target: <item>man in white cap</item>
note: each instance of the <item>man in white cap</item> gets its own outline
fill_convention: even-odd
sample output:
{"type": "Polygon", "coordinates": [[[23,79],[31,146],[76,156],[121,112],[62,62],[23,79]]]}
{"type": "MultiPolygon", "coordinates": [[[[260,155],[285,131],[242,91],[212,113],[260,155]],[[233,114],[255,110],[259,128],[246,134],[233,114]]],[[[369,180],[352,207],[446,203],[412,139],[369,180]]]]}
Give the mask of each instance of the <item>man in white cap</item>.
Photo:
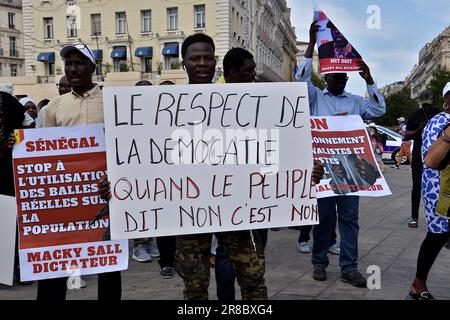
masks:
{"type": "MultiPolygon", "coordinates": [[[[391,168],[395,168],[398,170],[400,169],[400,165],[402,160],[404,156],[406,156],[410,164],[411,162],[411,140],[405,136],[406,130],[406,119],[403,117],[399,117],[397,120],[399,124],[399,132],[403,137],[402,143],[398,155],[396,164],[391,168]]],[[[407,171],[411,170],[410,166],[407,171]]]]}
{"type": "Polygon", "coordinates": [[[93,52],[84,44],[79,43],[66,46],[61,50],[61,56],[65,64],[65,75],[72,88],[72,94],[66,94],[53,99],[49,104],[44,118],[43,127],[69,126],[98,123],[103,123],[103,103],[102,92],[99,86],[92,82],[92,73],[95,72],[95,61],[93,52]]]}
{"type": "MultiPolygon", "coordinates": [[[[65,127],[100,123],[104,123],[103,102],[102,92],[100,87],[92,82],[92,73],[94,73],[96,68],[94,55],[87,45],[80,43],[76,43],[64,47],[60,53],[65,65],[65,74],[69,83],[73,91],[55,98],[50,101],[44,116],[43,127],[65,127]]],[[[112,272],[99,274],[98,287],[98,300],[120,300],[122,291],[121,286],[121,277],[120,272],[112,272]]],[[[67,278],[59,278],[43,280],[38,282],[38,289],[37,300],[53,301],[65,300],[67,288],[66,282],[67,278]]]]}

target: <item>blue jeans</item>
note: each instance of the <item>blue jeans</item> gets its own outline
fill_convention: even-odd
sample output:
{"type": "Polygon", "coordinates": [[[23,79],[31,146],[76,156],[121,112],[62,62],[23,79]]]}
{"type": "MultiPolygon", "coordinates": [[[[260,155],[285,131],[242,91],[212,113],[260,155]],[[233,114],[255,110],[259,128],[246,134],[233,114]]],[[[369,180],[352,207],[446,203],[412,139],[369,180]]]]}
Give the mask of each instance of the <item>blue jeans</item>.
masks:
{"type": "Polygon", "coordinates": [[[335,227],[334,221],[337,213],[340,238],[340,258],[339,263],[342,273],[350,271],[357,268],[358,258],[358,235],[359,231],[358,220],[359,197],[355,196],[338,196],[328,198],[318,199],[319,220],[321,224],[313,226],[313,237],[312,264],[317,265],[328,266],[329,260],[327,255],[329,247],[333,244],[333,235],[335,227]]]}
{"type": "Polygon", "coordinates": [[[223,248],[219,245],[216,250],[215,270],[217,289],[217,296],[219,301],[235,301],[235,286],[234,286],[236,275],[235,270],[233,265],[228,258],[223,248]]]}

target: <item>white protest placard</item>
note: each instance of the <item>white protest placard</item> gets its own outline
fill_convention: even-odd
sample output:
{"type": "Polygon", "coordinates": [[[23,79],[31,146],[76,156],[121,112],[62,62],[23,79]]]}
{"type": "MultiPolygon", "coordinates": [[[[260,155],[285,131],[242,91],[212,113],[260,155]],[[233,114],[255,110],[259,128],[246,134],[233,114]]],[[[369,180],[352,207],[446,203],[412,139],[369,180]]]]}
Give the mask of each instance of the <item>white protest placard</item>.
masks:
{"type": "Polygon", "coordinates": [[[214,232],[303,225],[318,223],[318,213],[314,187],[311,187],[311,174],[313,165],[307,88],[305,83],[247,83],[243,84],[225,84],[105,88],[104,95],[108,178],[111,182],[112,198],[110,202],[112,239],[116,239],[214,232]]]}
{"type": "Polygon", "coordinates": [[[389,187],[375,159],[371,142],[365,125],[359,115],[352,115],[350,116],[320,117],[311,117],[312,142],[314,157],[322,162],[325,168],[325,176],[316,187],[317,197],[320,198],[345,195],[354,196],[361,196],[378,197],[392,194],[389,187]]]}
{"type": "Polygon", "coordinates": [[[1,207],[0,223],[0,283],[12,286],[13,282],[14,260],[15,255],[16,223],[16,219],[17,215],[16,210],[16,201],[14,197],[0,195],[0,209],[1,207]]]}
{"type": "Polygon", "coordinates": [[[81,126],[15,130],[16,144],[13,150],[13,158],[19,231],[19,256],[22,281],[27,281],[92,274],[124,270],[128,269],[128,240],[109,241],[109,219],[107,215],[98,215],[105,206],[98,193],[97,182],[106,172],[106,158],[103,124],[81,126]]]}

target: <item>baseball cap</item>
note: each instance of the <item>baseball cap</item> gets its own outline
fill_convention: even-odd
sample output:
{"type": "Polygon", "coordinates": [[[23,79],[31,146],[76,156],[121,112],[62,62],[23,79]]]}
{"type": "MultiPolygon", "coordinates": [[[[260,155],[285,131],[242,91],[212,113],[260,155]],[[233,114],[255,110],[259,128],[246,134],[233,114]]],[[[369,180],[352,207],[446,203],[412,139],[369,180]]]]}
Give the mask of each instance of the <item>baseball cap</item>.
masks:
{"type": "Polygon", "coordinates": [[[73,44],[67,45],[63,47],[60,54],[63,60],[66,59],[67,55],[71,52],[73,51],[77,51],[84,55],[85,56],[94,64],[95,64],[95,60],[94,55],[92,51],[86,44],[82,43],[75,43],[73,44]]]}
{"type": "Polygon", "coordinates": [[[421,104],[432,104],[434,101],[434,94],[432,90],[427,88],[419,95],[418,99],[421,104]]]}
{"type": "Polygon", "coordinates": [[[450,82],[446,82],[448,83],[446,84],[443,90],[443,95],[445,98],[445,96],[449,91],[450,93],[450,82]]]}
{"type": "Polygon", "coordinates": [[[396,120],[400,122],[405,122],[406,119],[404,117],[400,117],[396,120]]]}

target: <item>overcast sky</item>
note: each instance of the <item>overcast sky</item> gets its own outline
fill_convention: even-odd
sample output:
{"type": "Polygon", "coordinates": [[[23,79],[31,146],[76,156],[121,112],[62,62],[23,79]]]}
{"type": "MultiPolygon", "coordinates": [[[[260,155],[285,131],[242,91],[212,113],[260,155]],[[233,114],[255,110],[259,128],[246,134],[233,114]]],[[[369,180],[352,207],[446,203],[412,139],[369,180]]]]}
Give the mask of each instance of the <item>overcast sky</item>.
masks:
{"type": "MultiPolygon", "coordinates": [[[[292,10],[291,22],[296,28],[297,39],[303,41],[309,41],[308,30],[312,20],[314,4],[326,14],[358,51],[369,66],[372,74],[379,87],[398,81],[404,80],[406,76],[418,61],[418,53],[425,44],[431,41],[450,24],[450,0],[374,0],[370,1],[364,0],[287,0],[289,6],[292,10]],[[372,16],[373,11],[367,14],[368,8],[373,5],[380,9],[380,29],[371,29],[367,28],[367,22],[372,16]]],[[[357,73],[350,74],[350,79],[347,86],[347,91],[359,94],[365,94],[365,82],[357,73]]]]}

